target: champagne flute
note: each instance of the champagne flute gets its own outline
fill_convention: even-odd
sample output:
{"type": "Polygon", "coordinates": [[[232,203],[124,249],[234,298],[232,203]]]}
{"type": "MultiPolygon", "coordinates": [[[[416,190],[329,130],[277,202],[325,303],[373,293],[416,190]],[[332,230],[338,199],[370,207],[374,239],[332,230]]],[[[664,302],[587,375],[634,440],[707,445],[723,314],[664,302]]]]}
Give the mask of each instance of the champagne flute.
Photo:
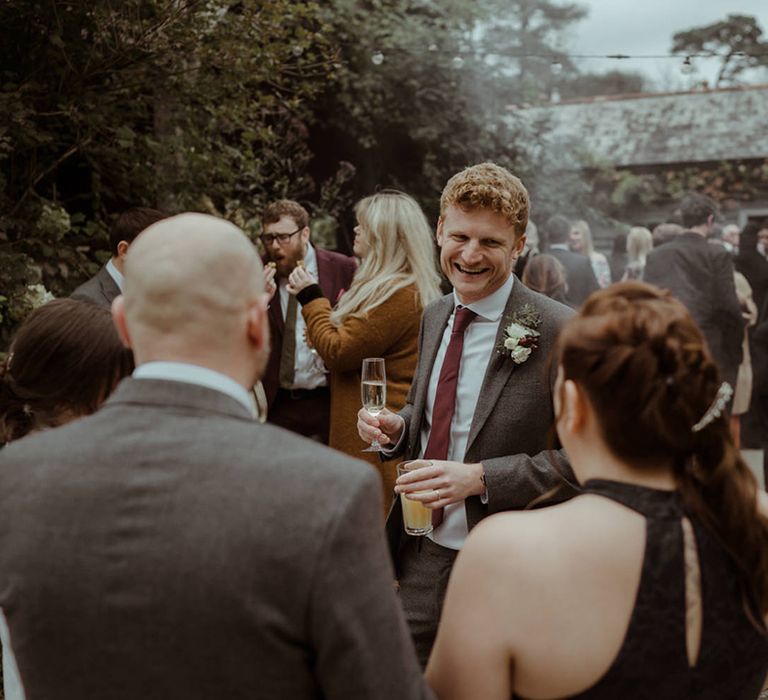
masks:
{"type": "MultiPolygon", "coordinates": [[[[386,400],[386,383],[385,362],[383,358],[367,358],[362,361],[361,381],[362,406],[373,416],[377,415],[384,409],[386,400]]],[[[382,448],[378,441],[374,440],[369,447],[362,451],[366,452],[380,452],[382,448]]]]}

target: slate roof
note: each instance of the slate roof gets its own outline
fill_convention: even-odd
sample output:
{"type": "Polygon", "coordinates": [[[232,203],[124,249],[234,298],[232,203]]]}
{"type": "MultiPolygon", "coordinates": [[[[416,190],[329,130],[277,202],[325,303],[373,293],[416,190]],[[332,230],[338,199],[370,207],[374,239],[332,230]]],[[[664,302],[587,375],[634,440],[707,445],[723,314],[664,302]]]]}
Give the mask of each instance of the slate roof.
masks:
{"type": "Polygon", "coordinates": [[[542,120],[551,131],[544,133],[542,147],[561,149],[568,162],[578,153],[589,153],[600,161],[622,167],[748,159],[768,158],[768,84],[725,89],[678,93],[648,94],[599,98],[510,111],[508,118],[533,123],[542,120]]]}

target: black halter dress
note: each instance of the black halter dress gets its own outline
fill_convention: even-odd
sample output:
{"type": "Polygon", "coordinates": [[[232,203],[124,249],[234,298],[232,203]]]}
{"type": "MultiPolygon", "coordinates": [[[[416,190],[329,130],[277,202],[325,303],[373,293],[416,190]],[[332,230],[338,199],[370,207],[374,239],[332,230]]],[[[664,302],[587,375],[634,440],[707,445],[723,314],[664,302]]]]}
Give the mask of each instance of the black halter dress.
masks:
{"type": "Polygon", "coordinates": [[[647,524],[646,544],[639,588],[625,638],[618,654],[606,674],[587,690],[571,697],[586,700],[756,700],[768,671],[768,638],[755,605],[750,603],[752,622],[747,614],[736,568],[731,559],[709,531],[691,517],[700,570],[702,615],[701,642],[695,665],[689,665],[686,641],[686,617],[684,539],[682,520],[686,516],[678,493],[605,480],[590,480],[584,484],[583,492],[604,496],[643,515],[647,524]]]}

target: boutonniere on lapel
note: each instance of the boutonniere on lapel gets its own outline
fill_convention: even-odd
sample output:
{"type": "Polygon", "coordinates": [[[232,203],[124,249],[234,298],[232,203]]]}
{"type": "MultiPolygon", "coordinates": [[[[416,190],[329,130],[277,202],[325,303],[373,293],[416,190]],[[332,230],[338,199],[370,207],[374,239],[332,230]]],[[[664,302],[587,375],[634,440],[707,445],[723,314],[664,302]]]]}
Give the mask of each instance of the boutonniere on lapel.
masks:
{"type": "Polygon", "coordinates": [[[502,355],[510,357],[515,364],[521,364],[528,360],[533,350],[537,348],[540,334],[537,329],[541,323],[541,315],[529,304],[525,304],[505,321],[504,335],[503,340],[498,350],[502,355]]]}

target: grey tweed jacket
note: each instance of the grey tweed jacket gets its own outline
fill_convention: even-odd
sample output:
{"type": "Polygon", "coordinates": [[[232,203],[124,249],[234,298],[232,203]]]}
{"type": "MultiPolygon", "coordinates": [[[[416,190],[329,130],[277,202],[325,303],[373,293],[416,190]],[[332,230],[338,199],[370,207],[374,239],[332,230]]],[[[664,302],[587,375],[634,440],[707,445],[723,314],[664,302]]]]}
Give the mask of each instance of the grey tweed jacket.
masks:
{"type": "MultiPolygon", "coordinates": [[[[479,497],[469,497],[465,504],[470,531],[481,519],[494,512],[525,508],[531,501],[562,483],[562,478],[550,460],[554,460],[571,477],[570,468],[558,452],[547,453],[535,459],[527,458],[548,449],[548,433],[554,421],[552,397],[556,366],[548,367],[548,359],[562,325],[574,313],[568,307],[530,290],[516,278],[493,347],[488,349],[488,363],[484,376],[476,378],[482,385],[470,431],[464,463],[482,462],[486,475],[488,503],[484,505],[479,497]],[[504,328],[511,316],[527,303],[537,310],[541,318],[539,346],[523,364],[517,365],[507,356],[497,351],[503,341],[504,328]]],[[[447,295],[424,309],[419,341],[419,360],[407,404],[399,414],[405,419],[407,437],[401,443],[403,459],[416,459],[422,450],[420,441],[430,377],[444,331],[454,307],[453,295],[447,295]]],[[[405,538],[400,501],[395,499],[387,521],[387,532],[391,553],[395,562],[405,538]]],[[[560,494],[561,498],[574,493],[566,489],[560,494]]]]}
{"type": "Polygon", "coordinates": [[[381,528],[379,478],[371,467],[276,427],[254,423],[241,405],[221,392],[179,382],[128,378],[97,414],[19,441],[0,452],[0,604],[6,616],[27,700],[193,699],[428,698],[392,585],[392,573],[381,528]]]}
{"type": "Polygon", "coordinates": [[[71,295],[72,298],[93,303],[110,309],[113,300],[121,293],[119,288],[107,270],[105,265],[96,273],[96,275],[77,287],[71,295]]]}

